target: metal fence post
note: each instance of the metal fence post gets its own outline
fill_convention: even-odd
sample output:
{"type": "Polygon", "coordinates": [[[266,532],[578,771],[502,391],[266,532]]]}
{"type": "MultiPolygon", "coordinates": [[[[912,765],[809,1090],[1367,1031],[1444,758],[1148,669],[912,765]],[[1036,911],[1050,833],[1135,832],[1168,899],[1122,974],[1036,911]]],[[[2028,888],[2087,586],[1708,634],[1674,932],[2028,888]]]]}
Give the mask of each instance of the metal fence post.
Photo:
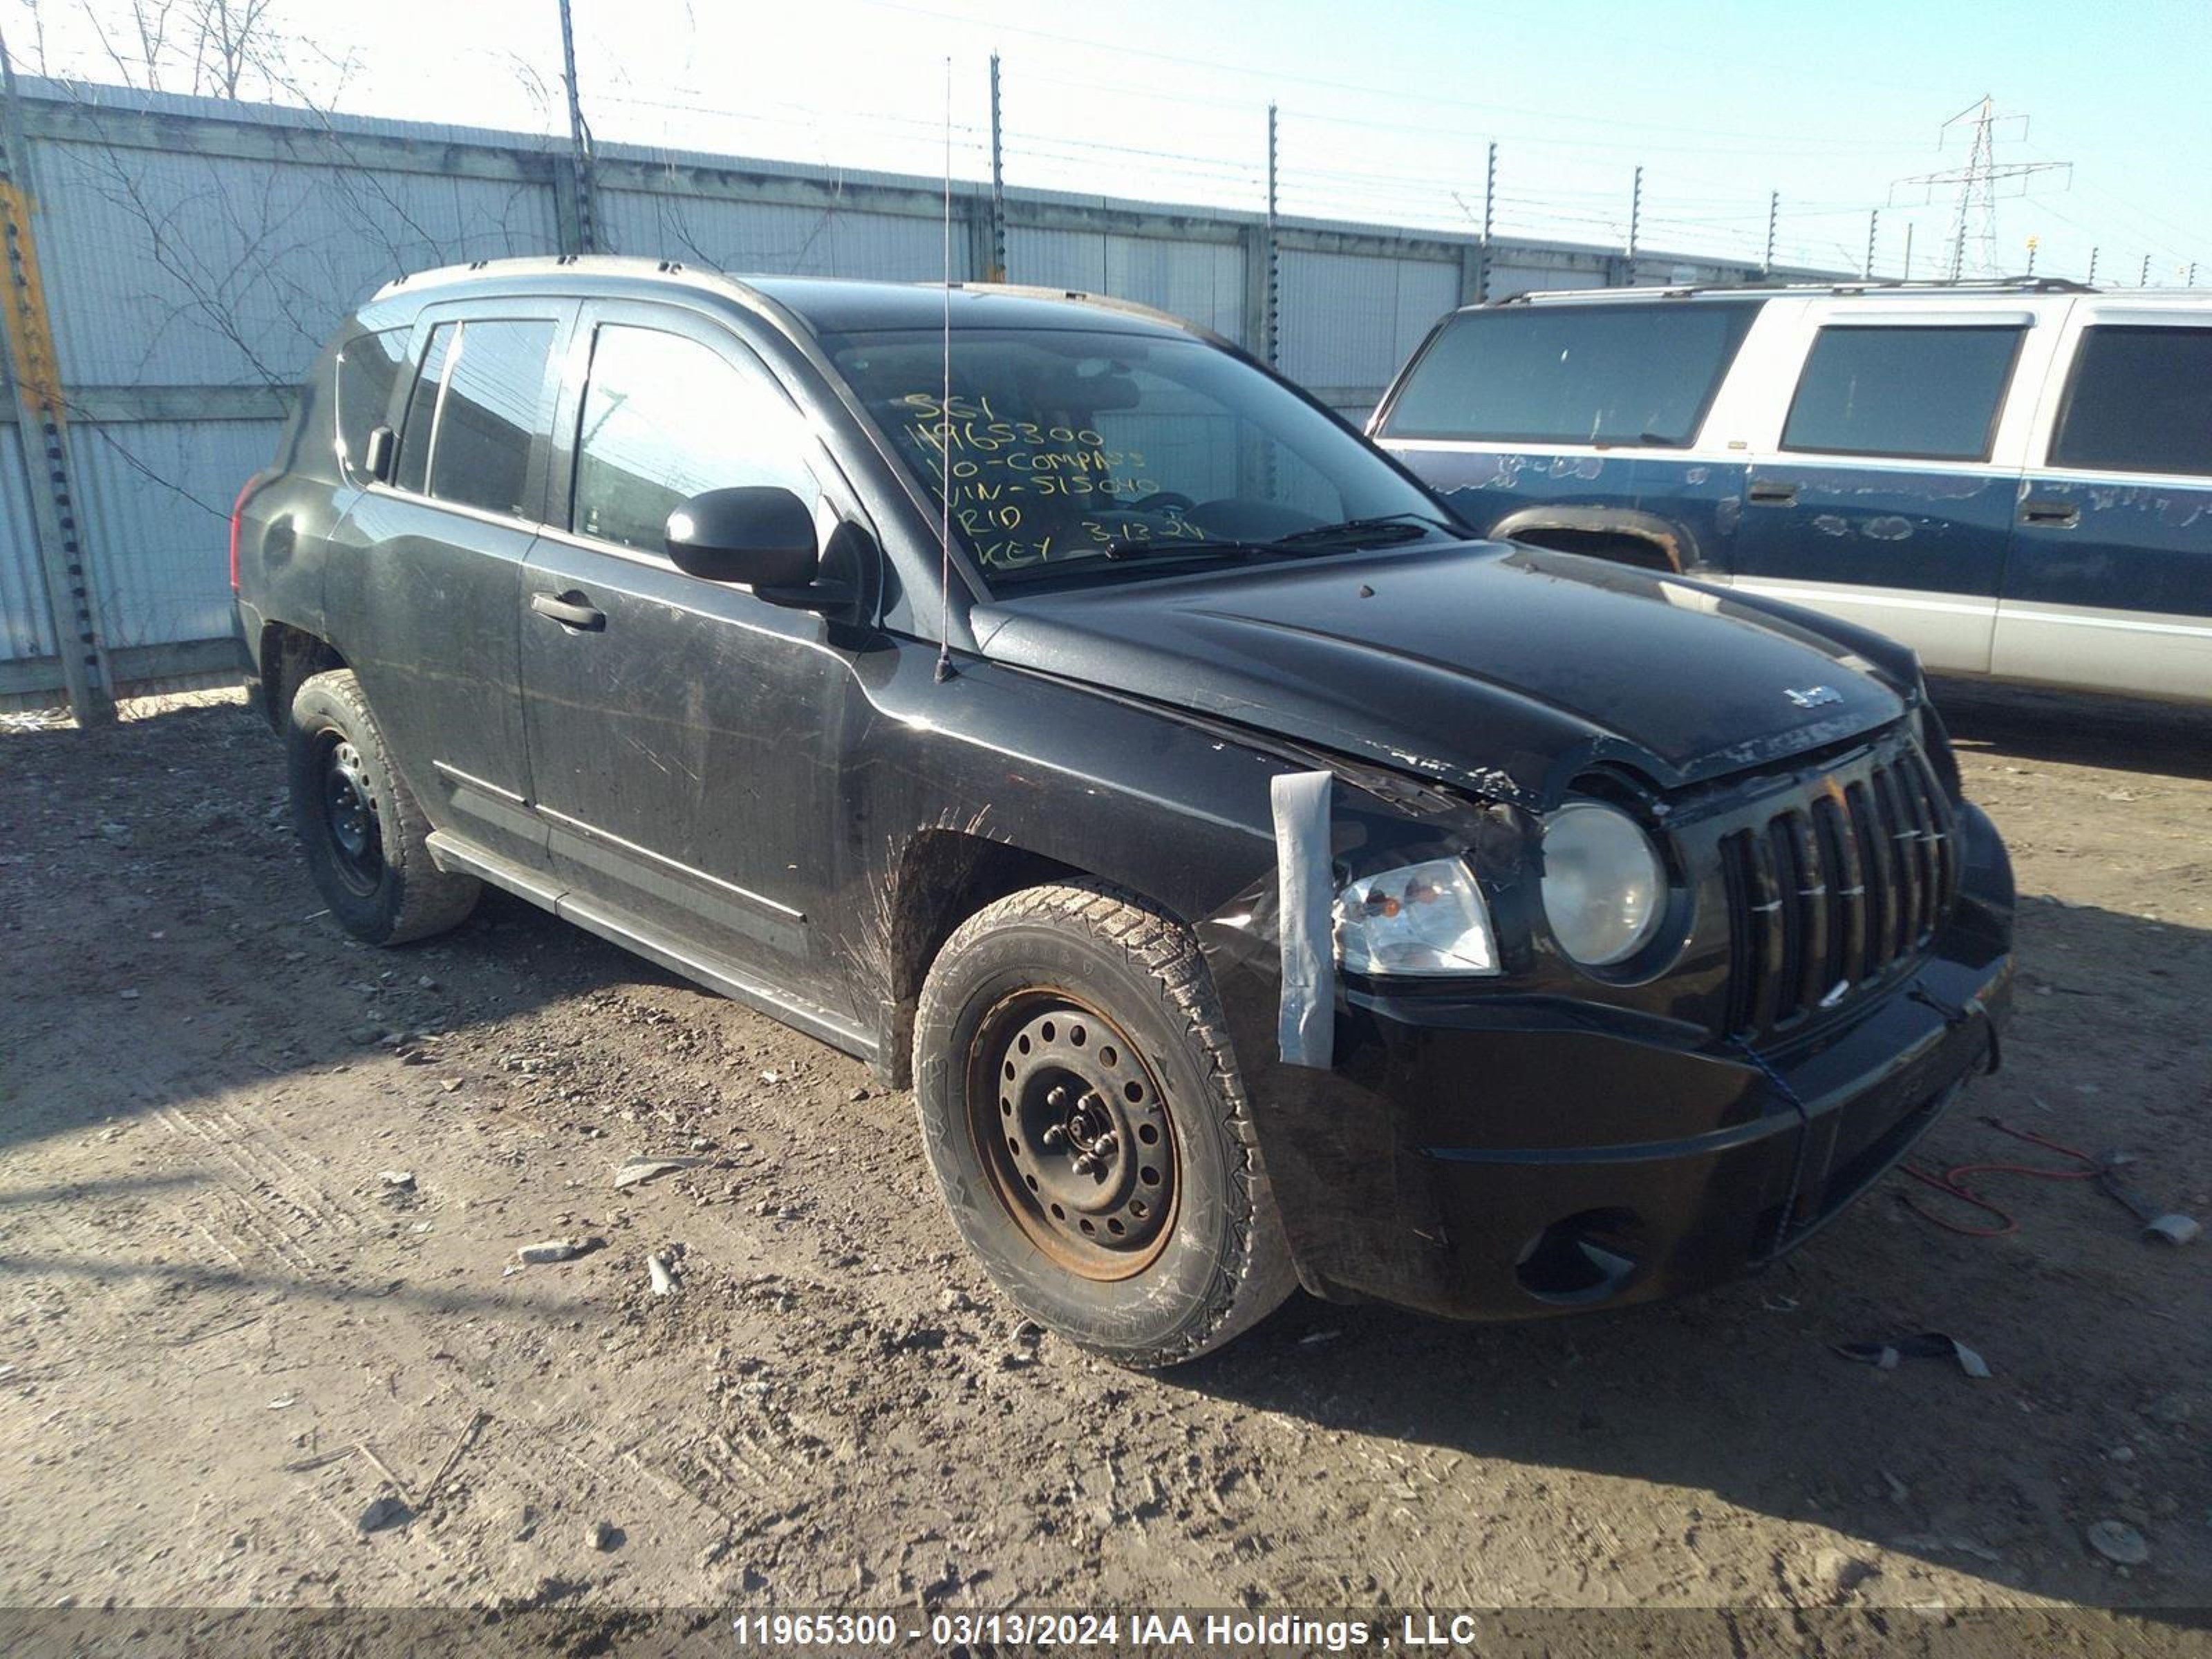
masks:
{"type": "Polygon", "coordinates": [[[575,245],[563,252],[588,254],[600,251],[600,240],[592,141],[589,127],[582,112],[576,67],[570,0],[558,0],[568,106],[571,132],[571,159],[575,245]]]}
{"type": "Polygon", "coordinates": [[[1279,358],[1280,289],[1279,250],[1278,241],[1279,210],[1278,177],[1278,118],[1276,104],[1269,102],[1267,115],[1267,201],[1263,344],[1265,362],[1276,367],[1279,358]]]}
{"type": "Polygon", "coordinates": [[[1634,168],[1626,251],[1625,285],[1633,286],[1635,283],[1640,228],[1644,168],[1639,165],[1634,168]]]}
{"type": "Polygon", "coordinates": [[[4,240],[6,301],[0,307],[0,337],[4,337],[8,380],[23,417],[21,430],[33,523],[64,688],[79,726],[101,726],[114,720],[113,685],[103,640],[68,447],[65,406],[40,272],[33,227],[37,198],[12,62],[0,37],[0,240],[4,240]]]}
{"type": "Polygon", "coordinates": [[[989,125],[991,184],[990,214],[990,256],[986,280],[1000,284],[1007,281],[1007,232],[1003,159],[1000,64],[1000,55],[994,51],[989,58],[989,125]]]}

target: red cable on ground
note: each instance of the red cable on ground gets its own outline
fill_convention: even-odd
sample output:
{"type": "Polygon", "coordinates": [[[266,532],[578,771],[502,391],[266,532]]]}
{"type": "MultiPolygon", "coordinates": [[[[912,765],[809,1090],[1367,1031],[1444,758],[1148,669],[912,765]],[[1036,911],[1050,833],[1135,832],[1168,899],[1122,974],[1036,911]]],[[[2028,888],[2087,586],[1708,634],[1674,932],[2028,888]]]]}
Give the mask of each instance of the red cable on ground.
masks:
{"type": "Polygon", "coordinates": [[[2018,1231],[2018,1223],[2011,1215],[1965,1184],[1964,1176],[1996,1173],[2059,1181],[2094,1180],[2105,1172],[2105,1165],[2089,1155],[2031,1132],[2014,1129],[1992,1115],[1981,1121],[2001,1133],[2048,1149],[2087,1167],[2078,1169],[2058,1169],[1990,1162],[1972,1163],[1957,1165],[1938,1175],[1907,1164],[1899,1165],[1900,1172],[1955,1200],[1998,1218],[2002,1225],[1976,1228],[1948,1220],[1923,1207],[1908,1194],[1901,1199],[1905,1206],[1934,1225],[1970,1238],[2005,1237],[2018,1231]]]}

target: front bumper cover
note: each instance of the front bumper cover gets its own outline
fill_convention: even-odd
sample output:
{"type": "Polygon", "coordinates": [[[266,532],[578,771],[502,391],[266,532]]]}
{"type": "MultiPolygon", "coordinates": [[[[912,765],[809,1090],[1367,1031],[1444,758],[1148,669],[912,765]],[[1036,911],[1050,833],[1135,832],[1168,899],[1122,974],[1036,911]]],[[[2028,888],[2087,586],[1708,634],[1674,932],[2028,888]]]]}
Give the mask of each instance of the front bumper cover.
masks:
{"type": "Polygon", "coordinates": [[[2012,875],[1988,818],[1967,805],[1958,821],[1965,855],[1959,902],[1923,954],[1889,983],[1815,1029],[1760,1054],[1607,1009],[1509,996],[1339,996],[1334,1066],[1324,1073],[1275,1060],[1278,983],[1249,951],[1210,951],[1252,1099],[1262,1158],[1306,1284],[1322,1295],[1380,1299],[1449,1316],[1511,1319],[1657,1298],[1703,1286],[1771,1260],[1815,1233],[1894,1164],[1974,1073],[1992,1064],[2011,1003],[2012,875]]]}

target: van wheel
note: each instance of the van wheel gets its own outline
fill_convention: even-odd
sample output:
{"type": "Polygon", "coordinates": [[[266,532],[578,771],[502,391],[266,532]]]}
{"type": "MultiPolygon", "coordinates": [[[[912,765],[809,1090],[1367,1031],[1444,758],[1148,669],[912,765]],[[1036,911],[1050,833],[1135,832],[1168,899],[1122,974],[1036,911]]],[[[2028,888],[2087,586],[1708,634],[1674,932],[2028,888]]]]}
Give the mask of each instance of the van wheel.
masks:
{"type": "Polygon", "coordinates": [[[1085,1347],[1123,1364],[1146,1369],[1178,1364],[1225,1344],[1279,1306],[1297,1279],[1255,1140],[1249,1108],[1208,973],[1188,930],[1127,894],[1103,885],[1073,883],[1023,890],[987,907],[956,930],[931,967],[917,1013],[913,1068],[927,1152],[957,1227],[998,1285],[1024,1313],[1085,1347]]]}
{"type": "Polygon", "coordinates": [[[392,945],[447,931],[468,916],[482,890],[475,878],[438,871],[426,844],[430,828],[397,769],[353,672],[342,670],[321,672],[303,681],[294,698],[286,738],[293,822],[316,886],[336,918],[353,936],[372,944],[392,945]]]}

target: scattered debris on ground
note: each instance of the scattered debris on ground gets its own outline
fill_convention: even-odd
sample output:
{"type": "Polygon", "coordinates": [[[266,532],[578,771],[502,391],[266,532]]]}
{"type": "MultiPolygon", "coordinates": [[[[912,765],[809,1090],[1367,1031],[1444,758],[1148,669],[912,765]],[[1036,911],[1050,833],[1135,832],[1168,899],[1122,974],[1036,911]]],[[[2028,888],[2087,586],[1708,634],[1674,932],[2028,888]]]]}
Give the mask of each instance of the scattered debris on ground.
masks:
{"type": "MultiPolygon", "coordinates": [[[[959,1244],[918,1151],[910,1101],[851,1060],[512,901],[492,897],[455,933],[392,953],[352,945],[321,914],[286,829],[282,751],[234,705],[75,732],[0,733],[0,954],[16,965],[0,1016],[0,1599],[15,1605],[446,1604],[598,1611],[665,1607],[1571,1605],[1966,1609],[2080,1600],[2148,1609],[2212,1605],[2212,1339],[2199,1249],[2149,1249],[2095,1182],[2025,1182],[2002,1192],[2016,1234],[1968,1239],[1912,1218],[1896,1176],[1767,1274],[1676,1304],[1486,1329],[1303,1300],[1219,1357],[1160,1378],[1120,1373],[1017,1316],[959,1244]],[[1832,1345],[1929,1330],[1965,1334],[1995,1375],[1962,1386],[1941,1358],[1888,1370],[1836,1362],[1832,1345]],[[697,1163],[611,1187],[629,1153],[697,1163]],[[526,1266],[516,1249],[559,1243],[565,1259],[526,1266]]],[[[1946,707],[1971,791],[2008,836],[2021,888],[2020,1009],[2000,1076],[1976,1082],[1915,1157],[1942,1170],[1989,1152],[1984,1113],[2075,1147],[2136,1149],[2126,1180],[2176,1214],[2211,1214],[2212,719],[1984,694],[1946,707]]]]}

